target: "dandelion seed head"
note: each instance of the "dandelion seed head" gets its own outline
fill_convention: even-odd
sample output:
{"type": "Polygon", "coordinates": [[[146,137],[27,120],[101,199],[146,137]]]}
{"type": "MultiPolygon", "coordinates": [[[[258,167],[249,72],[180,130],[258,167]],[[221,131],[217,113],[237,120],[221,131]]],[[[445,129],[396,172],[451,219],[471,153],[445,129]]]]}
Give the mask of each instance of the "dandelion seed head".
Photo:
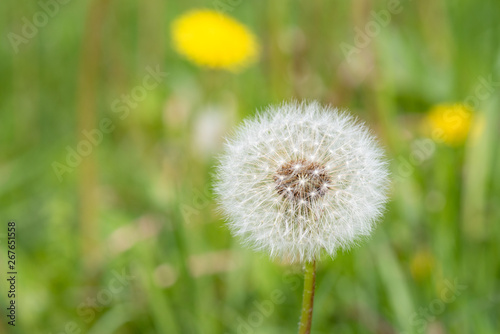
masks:
{"type": "Polygon", "coordinates": [[[310,200],[312,199],[311,194],[323,196],[327,190],[321,186],[329,180],[329,176],[324,168],[317,163],[304,160],[299,161],[290,161],[280,166],[273,176],[276,186],[276,192],[281,195],[287,193],[291,195],[284,197],[293,201],[310,200]]]}
{"type": "Polygon", "coordinates": [[[287,103],[269,107],[255,118],[245,121],[228,142],[218,168],[215,189],[222,209],[227,219],[228,225],[233,234],[239,236],[255,249],[265,251],[272,256],[291,262],[304,262],[319,258],[323,254],[334,256],[338,249],[348,249],[371,233],[377,221],[381,216],[387,199],[388,171],[383,152],[367,128],[347,113],[330,107],[324,107],[315,102],[304,103],[287,103]]]}

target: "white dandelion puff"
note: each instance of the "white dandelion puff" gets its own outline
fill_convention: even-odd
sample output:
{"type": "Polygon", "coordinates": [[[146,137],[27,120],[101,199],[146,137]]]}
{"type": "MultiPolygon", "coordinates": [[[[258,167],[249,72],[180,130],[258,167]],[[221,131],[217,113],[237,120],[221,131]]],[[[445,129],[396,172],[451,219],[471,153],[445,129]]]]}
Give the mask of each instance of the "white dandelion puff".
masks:
{"type": "Polygon", "coordinates": [[[329,107],[323,107],[318,102],[288,103],[269,107],[254,119],[245,121],[236,131],[234,138],[228,140],[218,168],[215,189],[232,233],[241,237],[255,249],[268,252],[272,256],[291,262],[306,262],[313,261],[325,253],[333,257],[338,249],[348,249],[363,237],[370,235],[383,210],[387,199],[388,171],[383,151],[365,126],[345,112],[329,107]]]}

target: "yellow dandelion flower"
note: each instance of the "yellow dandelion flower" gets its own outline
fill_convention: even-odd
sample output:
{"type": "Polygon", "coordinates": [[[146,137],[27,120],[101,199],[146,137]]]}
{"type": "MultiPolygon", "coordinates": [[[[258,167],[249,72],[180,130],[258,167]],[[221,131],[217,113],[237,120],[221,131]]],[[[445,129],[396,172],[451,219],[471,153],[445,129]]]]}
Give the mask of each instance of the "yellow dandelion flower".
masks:
{"type": "Polygon", "coordinates": [[[425,119],[426,130],[435,141],[442,142],[451,146],[457,146],[464,143],[470,131],[473,117],[472,112],[469,108],[462,104],[441,104],[433,107],[428,113],[425,119]]]}
{"type": "Polygon", "coordinates": [[[427,250],[421,250],[416,253],[411,260],[410,267],[411,273],[414,279],[418,281],[422,281],[423,280],[431,275],[435,265],[434,256],[427,250]]]}
{"type": "Polygon", "coordinates": [[[198,65],[213,68],[225,69],[231,71],[237,71],[248,65],[256,60],[258,56],[258,44],[253,34],[242,24],[228,16],[213,10],[194,10],[183,15],[174,21],[171,28],[173,44],[177,51],[198,65]]]}

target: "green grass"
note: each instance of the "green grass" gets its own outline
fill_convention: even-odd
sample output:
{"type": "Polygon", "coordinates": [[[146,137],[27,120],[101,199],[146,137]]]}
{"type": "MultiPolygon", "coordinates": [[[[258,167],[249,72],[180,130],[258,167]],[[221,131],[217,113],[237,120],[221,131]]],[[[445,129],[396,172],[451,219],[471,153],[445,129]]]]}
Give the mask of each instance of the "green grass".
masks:
{"type": "MultiPolygon", "coordinates": [[[[393,182],[387,213],[371,239],[351,251],[318,263],[313,333],[451,333],[497,333],[500,328],[500,208],[499,88],[498,84],[475,108],[484,125],[463,147],[451,148],[437,143],[423,161],[415,161],[415,141],[424,138],[418,123],[430,106],[442,102],[462,102],[475,95],[482,78],[500,82],[500,4],[496,1],[403,1],[399,12],[349,64],[340,49],[340,43],[354,44],[355,27],[363,28],[371,19],[369,11],[387,9],[386,1],[364,2],[318,1],[284,3],[276,1],[243,1],[229,14],[251,27],[261,42],[262,54],[259,62],[238,75],[201,69],[187,62],[172,50],[168,26],[174,18],[192,7],[212,7],[212,1],[185,3],[157,0],[153,1],[74,1],[60,6],[59,12],[14,54],[7,35],[21,32],[24,16],[30,19],[41,8],[34,2],[1,2],[0,93],[0,197],[2,228],[0,235],[2,276],[6,271],[6,222],[13,219],[17,223],[18,295],[18,318],[16,328],[7,327],[5,315],[0,323],[0,333],[63,333],[73,321],[82,333],[296,333],[300,313],[302,286],[301,268],[273,262],[264,254],[251,252],[230,235],[217,211],[211,188],[213,169],[225,135],[243,119],[268,104],[291,99],[314,99],[348,109],[372,127],[389,152],[393,182]],[[90,131],[107,116],[115,126],[80,164],[59,182],[51,164],[66,161],[66,147],[77,148],[83,127],[90,131]],[[113,101],[142,83],[148,67],[158,66],[169,75],[123,120],[111,110],[113,101]],[[100,308],[85,308],[87,298],[106,298],[115,271],[124,270],[135,278],[100,308]],[[450,301],[443,293],[456,280],[461,286],[450,301]],[[431,308],[428,317],[417,312],[431,308]],[[271,302],[271,311],[260,309],[271,302]]],[[[7,304],[5,279],[0,280],[0,305],[4,311],[7,304]]]]}

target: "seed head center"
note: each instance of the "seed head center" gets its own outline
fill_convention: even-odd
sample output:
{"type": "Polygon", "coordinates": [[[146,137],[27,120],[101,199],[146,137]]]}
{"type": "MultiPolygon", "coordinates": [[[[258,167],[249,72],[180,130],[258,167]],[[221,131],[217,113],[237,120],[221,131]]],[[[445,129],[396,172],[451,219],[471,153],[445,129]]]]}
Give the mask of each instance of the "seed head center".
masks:
{"type": "Polygon", "coordinates": [[[288,162],[282,165],[274,174],[275,188],[278,193],[288,199],[297,202],[304,203],[304,201],[312,201],[325,195],[330,187],[331,181],[330,176],[324,166],[316,162],[312,162],[302,159],[288,162]]]}

